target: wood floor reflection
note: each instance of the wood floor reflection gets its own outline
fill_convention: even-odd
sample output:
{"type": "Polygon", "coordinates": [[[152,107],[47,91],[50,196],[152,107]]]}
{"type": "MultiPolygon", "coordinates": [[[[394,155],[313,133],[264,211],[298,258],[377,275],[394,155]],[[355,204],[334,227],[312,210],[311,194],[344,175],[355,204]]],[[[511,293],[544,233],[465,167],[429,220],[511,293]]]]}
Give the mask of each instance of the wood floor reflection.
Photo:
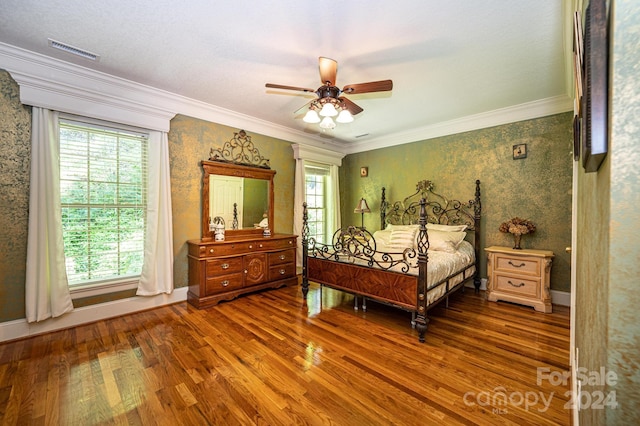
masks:
{"type": "Polygon", "coordinates": [[[320,425],[509,424],[570,424],[570,413],[566,408],[568,386],[552,386],[547,380],[537,385],[537,367],[563,372],[569,369],[569,309],[555,306],[553,314],[542,314],[524,306],[489,302],[471,291],[451,297],[449,307],[440,306],[432,311],[425,344],[419,344],[416,332],[410,328],[411,314],[369,301],[366,312],[354,310],[354,297],[348,294],[312,285],[307,301],[302,300],[299,288],[291,287],[248,295],[206,310],[197,310],[183,303],[0,345],[0,424],[55,424],[68,425],[123,424],[195,425],[218,424],[320,425]]]}

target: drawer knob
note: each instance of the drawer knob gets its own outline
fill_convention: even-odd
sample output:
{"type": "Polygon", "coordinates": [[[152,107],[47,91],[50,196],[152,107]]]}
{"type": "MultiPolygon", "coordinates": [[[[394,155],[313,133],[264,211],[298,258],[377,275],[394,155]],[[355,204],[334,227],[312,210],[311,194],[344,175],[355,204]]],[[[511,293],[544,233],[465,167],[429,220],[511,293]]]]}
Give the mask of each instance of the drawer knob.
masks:
{"type": "Polygon", "coordinates": [[[508,264],[514,267],[519,268],[527,265],[525,264],[527,263],[522,263],[517,265],[515,264],[511,261],[509,261],[508,264]]]}
{"type": "Polygon", "coordinates": [[[291,240],[288,242],[290,246],[291,244],[292,246],[292,241],[291,240]]]}
{"type": "Polygon", "coordinates": [[[210,248],[209,251],[209,253],[214,253],[214,249],[212,248],[210,248]]]}
{"type": "Polygon", "coordinates": [[[285,260],[286,256],[284,255],[280,255],[279,258],[281,260],[285,260]]]}
{"type": "Polygon", "coordinates": [[[279,273],[281,274],[279,275],[284,275],[286,273],[285,269],[280,269],[279,273]]]}
{"type": "Polygon", "coordinates": [[[259,247],[262,248],[263,246],[263,244],[259,244],[259,247]]]}
{"type": "Polygon", "coordinates": [[[221,283],[222,286],[225,287],[229,285],[229,283],[230,285],[229,280],[223,280],[221,283]]]}
{"type": "Polygon", "coordinates": [[[509,279],[508,284],[509,284],[514,287],[521,287],[525,285],[525,283],[521,282],[518,284],[516,284],[512,283],[509,279]]]}
{"type": "Polygon", "coordinates": [[[225,270],[229,268],[230,265],[227,263],[225,263],[221,265],[221,268],[225,270]]]}
{"type": "Polygon", "coordinates": [[[249,245],[249,249],[252,249],[254,247],[251,245],[249,245]]]}

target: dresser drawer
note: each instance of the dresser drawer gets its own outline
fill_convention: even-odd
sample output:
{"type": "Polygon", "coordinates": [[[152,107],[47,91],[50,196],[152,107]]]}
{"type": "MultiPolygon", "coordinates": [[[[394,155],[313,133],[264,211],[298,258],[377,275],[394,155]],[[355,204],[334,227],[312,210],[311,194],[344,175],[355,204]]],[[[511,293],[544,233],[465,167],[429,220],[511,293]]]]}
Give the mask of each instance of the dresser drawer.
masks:
{"type": "Polygon", "coordinates": [[[224,275],[232,273],[237,273],[242,272],[243,264],[243,257],[231,257],[233,258],[214,259],[206,261],[206,278],[212,277],[218,275],[224,275]]]}
{"type": "Polygon", "coordinates": [[[295,248],[295,238],[279,239],[271,240],[267,238],[250,241],[242,241],[230,242],[230,241],[198,245],[189,247],[189,253],[193,256],[201,258],[225,256],[256,252],[290,248],[295,248]]]}
{"type": "Polygon", "coordinates": [[[280,264],[293,262],[295,258],[295,252],[294,248],[289,250],[286,250],[278,252],[271,253],[270,252],[268,256],[269,264],[271,266],[279,265],[280,264]]]}
{"type": "Polygon", "coordinates": [[[289,263],[273,266],[269,268],[269,280],[276,280],[293,277],[296,273],[295,262],[289,263]]]}
{"type": "Polygon", "coordinates": [[[534,276],[539,278],[541,269],[540,266],[540,259],[531,257],[523,258],[516,257],[505,255],[496,255],[496,261],[495,269],[498,271],[503,271],[534,276]]]}
{"type": "Polygon", "coordinates": [[[538,297],[539,280],[496,274],[495,277],[496,281],[494,289],[497,290],[522,295],[538,297]]]}
{"type": "Polygon", "coordinates": [[[295,248],[296,244],[294,238],[288,238],[286,239],[280,239],[274,240],[266,239],[260,242],[263,250],[271,250],[291,248],[295,248]]]}
{"type": "Polygon", "coordinates": [[[243,273],[236,273],[234,274],[224,275],[215,277],[207,278],[205,282],[205,295],[209,295],[224,292],[235,289],[243,288],[243,273]]]}

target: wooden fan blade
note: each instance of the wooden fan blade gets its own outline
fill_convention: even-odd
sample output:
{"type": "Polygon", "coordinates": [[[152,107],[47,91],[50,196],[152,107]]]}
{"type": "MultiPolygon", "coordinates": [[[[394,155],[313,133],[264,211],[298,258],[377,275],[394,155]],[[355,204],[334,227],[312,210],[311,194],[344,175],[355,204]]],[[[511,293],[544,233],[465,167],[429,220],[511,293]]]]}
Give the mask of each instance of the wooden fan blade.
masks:
{"type": "Polygon", "coordinates": [[[382,80],[378,81],[356,84],[346,85],[342,91],[347,94],[358,94],[375,92],[388,91],[392,90],[393,86],[392,80],[382,80]]]}
{"type": "Polygon", "coordinates": [[[353,102],[348,99],[344,97],[339,97],[338,99],[340,100],[345,109],[346,109],[352,114],[350,115],[355,115],[363,111],[363,109],[353,102]]]}
{"type": "Polygon", "coordinates": [[[300,91],[310,93],[315,93],[316,91],[317,90],[307,88],[303,88],[291,86],[267,83],[264,87],[278,89],[291,90],[300,91]]]}
{"type": "Polygon", "coordinates": [[[330,86],[334,86],[336,78],[337,72],[337,62],[332,59],[324,57],[319,57],[319,68],[320,76],[322,84],[327,84],[328,82],[330,86]]]}

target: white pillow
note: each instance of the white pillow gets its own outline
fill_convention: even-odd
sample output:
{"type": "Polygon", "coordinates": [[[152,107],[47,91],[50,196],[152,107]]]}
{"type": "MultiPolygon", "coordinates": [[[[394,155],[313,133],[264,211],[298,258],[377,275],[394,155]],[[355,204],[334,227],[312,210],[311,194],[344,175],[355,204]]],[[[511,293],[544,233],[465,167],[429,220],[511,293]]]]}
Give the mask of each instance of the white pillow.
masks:
{"type": "Polygon", "coordinates": [[[374,232],[373,234],[374,240],[375,240],[377,245],[386,246],[388,247],[391,236],[391,232],[393,231],[389,230],[385,229],[386,230],[379,230],[374,232]]]}
{"type": "Polygon", "coordinates": [[[405,225],[401,225],[387,224],[385,230],[392,230],[390,231],[397,230],[416,230],[416,232],[419,228],[419,224],[405,225]]]}
{"type": "Polygon", "coordinates": [[[431,229],[427,231],[429,242],[429,249],[436,251],[444,251],[450,253],[455,252],[466,236],[466,232],[450,232],[431,229]]]}
{"type": "Polygon", "coordinates": [[[389,247],[394,249],[403,251],[408,248],[414,248],[417,230],[417,226],[412,228],[402,229],[394,228],[392,229],[389,241],[389,247]]]}
{"type": "Polygon", "coordinates": [[[427,223],[426,226],[428,230],[435,230],[447,232],[461,232],[466,230],[467,229],[467,225],[466,224],[462,225],[445,225],[439,224],[427,223]]]}

